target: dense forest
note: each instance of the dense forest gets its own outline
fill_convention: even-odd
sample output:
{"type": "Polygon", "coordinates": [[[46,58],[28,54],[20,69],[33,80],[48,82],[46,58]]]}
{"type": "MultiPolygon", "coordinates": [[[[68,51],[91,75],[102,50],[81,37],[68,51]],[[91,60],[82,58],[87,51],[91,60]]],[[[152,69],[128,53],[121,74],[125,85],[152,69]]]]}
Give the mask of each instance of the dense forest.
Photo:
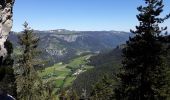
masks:
{"type": "MultiPolygon", "coordinates": [[[[0,100],[74,100],[170,100],[170,35],[167,31],[167,27],[163,27],[160,25],[170,18],[170,13],[163,17],[161,15],[164,9],[164,4],[163,0],[143,0],[145,4],[138,7],[137,9],[139,13],[137,16],[138,24],[135,30],[130,30],[130,33],[123,32],[118,34],[112,31],[90,32],[85,31],[81,32],[64,30],[53,30],[52,33],[41,33],[40,31],[36,31],[30,28],[27,22],[23,23],[24,30],[18,34],[10,33],[12,34],[4,43],[0,50],[0,100]],[[118,43],[111,43],[113,38],[118,43]],[[3,53],[3,46],[7,50],[3,53]],[[57,31],[57,35],[53,33],[57,31]],[[54,47],[56,51],[52,51],[54,47]]],[[[10,5],[5,6],[5,3],[9,3],[13,6],[14,1],[5,0],[0,2],[3,8],[7,7],[10,5]]]]}

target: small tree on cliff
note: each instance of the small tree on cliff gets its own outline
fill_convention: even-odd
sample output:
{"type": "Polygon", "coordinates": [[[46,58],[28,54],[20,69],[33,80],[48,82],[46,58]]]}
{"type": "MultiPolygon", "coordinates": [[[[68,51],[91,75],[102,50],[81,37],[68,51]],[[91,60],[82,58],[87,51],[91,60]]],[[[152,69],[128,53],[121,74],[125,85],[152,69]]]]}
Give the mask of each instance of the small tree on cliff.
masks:
{"type": "Polygon", "coordinates": [[[17,87],[18,99],[23,100],[39,100],[41,98],[42,98],[41,100],[43,100],[43,92],[42,82],[36,71],[34,67],[36,64],[35,57],[37,56],[38,52],[37,48],[39,39],[33,32],[28,26],[28,25],[25,21],[24,25],[24,29],[23,34],[20,35],[18,39],[19,39],[19,43],[21,46],[22,50],[22,54],[19,60],[18,72],[19,72],[16,78],[17,87]]]}
{"type": "Polygon", "coordinates": [[[137,19],[139,20],[140,25],[136,27],[136,31],[131,31],[135,36],[127,41],[127,45],[128,46],[123,49],[123,58],[124,56],[122,72],[119,74],[120,78],[120,84],[119,88],[115,90],[116,94],[117,100],[166,100],[167,98],[167,84],[168,86],[167,79],[166,66],[163,59],[164,50],[162,41],[160,40],[163,36],[162,37],[162,32],[166,30],[166,28],[161,28],[160,29],[159,24],[164,22],[169,16],[169,15],[164,18],[159,18],[159,16],[163,10],[164,5],[163,4],[163,0],[144,0],[146,4],[146,8],[142,6],[138,7],[139,15],[137,15],[137,19]]]}
{"type": "Polygon", "coordinates": [[[5,45],[5,47],[7,51],[7,56],[5,58],[1,57],[0,60],[0,91],[2,91],[15,97],[16,97],[16,90],[15,77],[13,67],[14,60],[12,59],[11,55],[13,52],[13,48],[11,42],[8,40],[7,40],[4,45],[5,45]]]}

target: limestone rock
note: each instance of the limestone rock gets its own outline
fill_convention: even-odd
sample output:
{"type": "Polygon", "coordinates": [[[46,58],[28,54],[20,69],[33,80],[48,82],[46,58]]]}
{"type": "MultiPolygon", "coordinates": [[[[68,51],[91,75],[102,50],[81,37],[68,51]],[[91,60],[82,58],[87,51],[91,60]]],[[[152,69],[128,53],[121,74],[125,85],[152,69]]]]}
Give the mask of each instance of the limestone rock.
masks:
{"type": "Polygon", "coordinates": [[[13,21],[12,18],[13,14],[12,10],[14,2],[14,0],[0,0],[0,57],[5,57],[7,55],[7,51],[4,46],[4,44],[6,41],[8,37],[9,33],[11,30],[13,21]]]}

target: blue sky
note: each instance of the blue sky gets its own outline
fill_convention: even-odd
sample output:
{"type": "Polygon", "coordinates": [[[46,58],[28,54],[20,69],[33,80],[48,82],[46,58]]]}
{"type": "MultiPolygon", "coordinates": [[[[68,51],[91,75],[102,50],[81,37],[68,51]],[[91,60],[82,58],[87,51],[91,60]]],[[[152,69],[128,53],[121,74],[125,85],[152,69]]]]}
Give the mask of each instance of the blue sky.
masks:
{"type": "MultiPolygon", "coordinates": [[[[83,31],[87,31],[87,30],[91,31],[110,30],[125,31],[129,31],[130,29],[134,29],[135,25],[139,25],[137,21],[136,16],[138,13],[136,9],[139,5],[143,4],[143,0],[15,0],[14,10],[14,14],[13,18],[14,20],[13,27],[12,31],[22,31],[23,27],[22,25],[26,20],[32,28],[36,30],[42,30],[61,29],[76,30],[83,31]]],[[[170,0],[164,0],[164,2],[165,6],[163,15],[169,12],[170,12],[170,0]]],[[[169,26],[169,32],[170,30],[170,19],[163,24],[163,26],[169,26]]]]}

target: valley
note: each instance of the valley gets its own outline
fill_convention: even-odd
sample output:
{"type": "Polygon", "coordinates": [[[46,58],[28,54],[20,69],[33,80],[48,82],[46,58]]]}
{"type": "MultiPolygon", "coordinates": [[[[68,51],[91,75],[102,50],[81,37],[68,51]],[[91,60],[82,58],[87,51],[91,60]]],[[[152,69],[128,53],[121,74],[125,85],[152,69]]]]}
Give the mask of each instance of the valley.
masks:
{"type": "MultiPolygon", "coordinates": [[[[49,63],[44,66],[51,66],[56,63],[63,62],[67,61],[79,55],[86,53],[100,53],[109,51],[113,49],[118,45],[125,43],[125,42],[132,34],[127,32],[115,31],[71,31],[63,29],[57,29],[59,30],[40,31],[34,30],[34,32],[40,39],[38,48],[39,48],[42,53],[41,52],[40,58],[44,60],[47,60],[48,62],[49,63]]],[[[14,44],[15,52],[18,53],[20,47],[18,45],[17,40],[18,42],[17,35],[23,33],[21,32],[17,32],[19,33],[13,32],[12,32],[9,37],[9,40],[14,44]]]]}
{"type": "Polygon", "coordinates": [[[79,74],[80,74],[88,70],[93,68],[93,66],[89,66],[87,63],[89,62],[89,58],[93,55],[89,54],[88,55],[78,56],[80,57],[75,57],[75,58],[71,60],[66,63],[61,62],[53,65],[53,66],[48,67],[43,70],[39,71],[39,75],[43,80],[43,81],[48,83],[51,82],[49,83],[54,83],[55,85],[55,89],[57,90],[71,86],[73,82],[79,74]]]}
{"type": "Polygon", "coordinates": [[[170,14],[167,9],[170,2],[165,0],[138,0],[131,2],[107,0],[51,0],[51,2],[34,0],[1,0],[0,3],[0,100],[170,100],[170,31],[167,26],[170,26],[168,22],[170,18],[170,14]]]}
{"type": "MultiPolygon", "coordinates": [[[[92,90],[93,86],[106,74],[113,78],[121,64],[121,48],[123,48],[123,45],[128,38],[131,34],[126,32],[112,31],[82,31],[56,30],[51,31],[34,31],[40,40],[38,48],[41,52],[37,60],[47,62],[38,66],[38,74],[41,78],[44,84],[48,85],[50,84],[53,94],[57,94],[63,90],[67,90],[71,88],[76,91],[76,92],[81,97],[82,89],[86,89],[88,91],[87,95],[89,95],[92,90]]],[[[14,56],[21,54],[20,47],[17,42],[17,38],[18,34],[22,34],[22,32],[18,33],[14,32],[10,34],[9,40],[11,40],[14,45],[14,56]]]]}

